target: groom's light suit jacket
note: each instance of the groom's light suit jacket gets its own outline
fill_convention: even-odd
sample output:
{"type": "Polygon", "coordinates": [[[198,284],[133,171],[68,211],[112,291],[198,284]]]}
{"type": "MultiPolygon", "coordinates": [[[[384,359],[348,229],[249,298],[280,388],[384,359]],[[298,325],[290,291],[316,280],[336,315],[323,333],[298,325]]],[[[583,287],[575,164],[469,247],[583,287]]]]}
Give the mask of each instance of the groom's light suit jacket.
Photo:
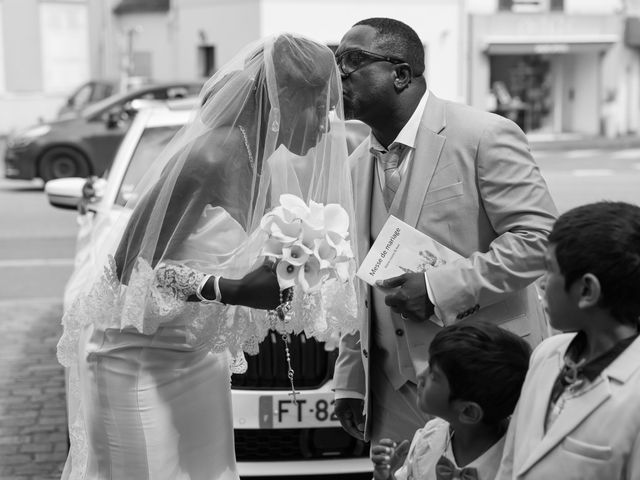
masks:
{"type": "MultiPolygon", "coordinates": [[[[558,213],[530,152],[526,138],[515,124],[501,117],[463,105],[439,99],[430,92],[418,132],[413,157],[404,174],[390,213],[462,255],[464,260],[427,271],[429,284],[446,324],[477,319],[493,322],[517,333],[534,345],[547,335],[548,327],[533,281],[543,273],[546,238],[558,213]]],[[[372,338],[371,289],[367,288],[361,307],[361,328],[359,334],[343,336],[334,376],[334,386],[337,391],[355,391],[365,396],[366,434],[370,433],[369,360],[372,338]]],[[[368,138],[351,155],[356,215],[357,248],[360,260],[364,258],[371,244],[371,208],[373,187],[379,189],[369,142],[368,138]]],[[[427,363],[429,343],[441,327],[432,322],[405,320],[387,308],[385,312],[377,312],[377,322],[393,322],[393,331],[403,331],[402,336],[387,335],[384,341],[394,343],[390,348],[397,349],[398,355],[389,357],[386,362],[400,362],[408,356],[413,364],[414,376],[427,363]]],[[[385,370],[405,372],[404,379],[390,379],[396,386],[412,375],[406,369],[394,367],[385,370]]]]}

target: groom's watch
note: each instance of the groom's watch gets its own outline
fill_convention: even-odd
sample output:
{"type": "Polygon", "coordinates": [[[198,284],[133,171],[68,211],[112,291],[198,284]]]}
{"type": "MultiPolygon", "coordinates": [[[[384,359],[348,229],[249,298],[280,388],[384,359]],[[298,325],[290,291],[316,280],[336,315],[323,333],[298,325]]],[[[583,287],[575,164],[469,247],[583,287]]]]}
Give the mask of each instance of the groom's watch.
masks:
{"type": "Polygon", "coordinates": [[[198,286],[195,293],[196,297],[204,304],[210,304],[212,303],[223,304],[222,297],[219,286],[219,281],[220,277],[212,275],[206,275],[201,281],[198,286]],[[205,297],[202,292],[203,289],[209,280],[209,279],[213,277],[214,284],[214,289],[215,299],[210,299],[205,297]]]}

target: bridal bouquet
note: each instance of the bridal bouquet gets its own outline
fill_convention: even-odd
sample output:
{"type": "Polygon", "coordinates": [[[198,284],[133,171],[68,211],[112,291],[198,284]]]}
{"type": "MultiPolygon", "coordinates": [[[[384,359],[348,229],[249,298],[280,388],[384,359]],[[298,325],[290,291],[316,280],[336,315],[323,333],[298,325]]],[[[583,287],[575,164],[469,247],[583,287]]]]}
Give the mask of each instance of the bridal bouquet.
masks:
{"type": "Polygon", "coordinates": [[[261,221],[261,229],[270,235],[261,255],[277,260],[276,271],[280,287],[284,289],[298,285],[305,293],[317,291],[324,282],[333,277],[346,282],[352,275],[350,269],[353,259],[353,255],[348,238],[349,219],[346,211],[338,204],[325,205],[311,201],[309,207],[297,196],[283,193],[280,197],[280,204],[264,216],[261,221]]]}
{"type": "MultiPolygon", "coordinates": [[[[354,278],[354,257],[348,237],[349,219],[347,212],[338,204],[322,204],[311,201],[308,205],[296,195],[284,194],[280,196],[280,203],[262,218],[260,228],[269,235],[260,255],[276,261],[276,272],[281,290],[281,305],[272,315],[272,319],[281,320],[272,326],[280,331],[295,332],[303,331],[315,336],[331,327],[321,315],[310,315],[314,312],[323,314],[327,303],[333,303],[327,296],[354,278]],[[300,310],[302,318],[293,318],[292,307],[297,305],[303,308],[293,309],[296,313],[300,310]],[[303,295],[294,297],[293,290],[300,290],[303,295]]],[[[333,301],[339,301],[340,294],[333,301]]]]}
{"type": "Polygon", "coordinates": [[[260,227],[269,236],[260,256],[276,261],[276,272],[280,288],[280,305],[268,315],[269,327],[282,334],[285,345],[288,372],[294,403],[296,403],[296,393],[293,381],[294,375],[288,345],[288,334],[301,332],[325,342],[327,348],[336,347],[340,334],[355,330],[357,318],[353,280],[355,272],[355,260],[348,238],[349,216],[342,206],[335,204],[324,205],[310,200],[309,206],[296,195],[282,194],[278,205],[262,218],[260,227]],[[294,290],[300,290],[301,294],[294,295],[294,290]]]}

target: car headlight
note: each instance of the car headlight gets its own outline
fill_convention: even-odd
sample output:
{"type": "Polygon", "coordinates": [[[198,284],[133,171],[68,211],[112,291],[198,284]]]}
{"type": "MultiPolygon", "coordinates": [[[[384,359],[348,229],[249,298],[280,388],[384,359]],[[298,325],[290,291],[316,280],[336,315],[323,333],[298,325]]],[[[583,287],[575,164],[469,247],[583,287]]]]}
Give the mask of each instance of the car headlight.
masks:
{"type": "Polygon", "coordinates": [[[8,146],[16,148],[25,147],[31,143],[35,139],[49,133],[51,129],[51,125],[39,125],[18,133],[12,137],[8,141],[8,146]]]}

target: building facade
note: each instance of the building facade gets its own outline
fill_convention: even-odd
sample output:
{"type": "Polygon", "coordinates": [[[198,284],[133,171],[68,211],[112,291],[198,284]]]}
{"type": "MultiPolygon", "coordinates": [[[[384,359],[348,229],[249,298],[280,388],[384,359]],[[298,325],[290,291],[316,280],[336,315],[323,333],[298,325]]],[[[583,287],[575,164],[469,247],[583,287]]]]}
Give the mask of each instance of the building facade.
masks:
{"type": "MultiPolygon", "coordinates": [[[[343,34],[357,21],[368,17],[383,16],[393,17],[406,22],[414,27],[425,43],[428,77],[433,88],[446,97],[464,100],[464,86],[462,82],[463,65],[461,27],[463,1],[445,0],[401,0],[394,2],[383,0],[206,0],[173,0],[166,12],[159,14],[131,10],[116,14],[119,32],[136,31],[134,43],[134,57],[148,59],[146,73],[159,80],[173,79],[177,72],[187,76],[207,77],[236,54],[244,45],[268,35],[287,31],[300,33],[331,46],[337,46],[343,34]]],[[[141,0],[122,1],[120,5],[137,3],[141,0]]]]}
{"type": "Polygon", "coordinates": [[[285,31],[299,32],[334,47],[352,24],[366,17],[385,16],[400,19],[415,28],[425,44],[428,85],[437,95],[500,113],[515,120],[529,134],[553,135],[564,134],[614,136],[637,132],[640,127],[640,0],[397,0],[125,0],[0,0],[0,134],[53,116],[66,95],[83,81],[98,78],[118,78],[123,89],[137,82],[206,79],[247,44],[264,36],[285,31]]]}
{"type": "MultiPolygon", "coordinates": [[[[247,44],[264,36],[285,31],[297,32],[335,47],[345,32],[358,20],[375,16],[388,16],[403,20],[414,27],[425,43],[428,81],[436,93],[445,97],[465,101],[463,41],[461,28],[463,24],[463,0],[400,0],[396,2],[355,0],[0,0],[0,48],[0,83],[0,113],[0,134],[34,123],[40,118],[48,120],[54,116],[65,95],[81,83],[92,78],[119,78],[123,88],[136,81],[169,81],[207,78],[247,44]],[[61,32],[57,38],[53,28],[46,27],[53,13],[73,17],[74,29],[61,32]],[[24,56],[18,49],[6,45],[31,45],[24,56]],[[21,55],[28,59],[27,63],[19,61],[21,55]],[[21,28],[6,28],[20,24],[21,28]]],[[[67,26],[72,23],[71,18],[65,18],[67,26]]]]}

